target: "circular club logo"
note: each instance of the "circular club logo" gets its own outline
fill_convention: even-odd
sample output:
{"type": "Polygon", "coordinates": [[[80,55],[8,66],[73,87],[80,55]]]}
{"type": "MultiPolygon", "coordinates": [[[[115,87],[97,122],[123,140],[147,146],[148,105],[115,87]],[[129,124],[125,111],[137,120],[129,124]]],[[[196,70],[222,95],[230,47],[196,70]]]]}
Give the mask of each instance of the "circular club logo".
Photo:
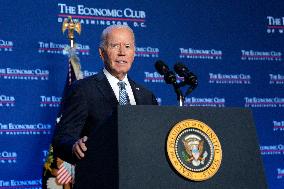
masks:
{"type": "Polygon", "coordinates": [[[167,151],[168,157],[172,165],[177,172],[186,178],[195,181],[201,181],[206,180],[212,177],[218,170],[221,164],[222,158],[222,150],[221,145],[217,136],[211,128],[204,123],[197,120],[187,119],[189,120],[184,120],[176,124],[171,130],[168,136],[167,141],[167,151]]]}

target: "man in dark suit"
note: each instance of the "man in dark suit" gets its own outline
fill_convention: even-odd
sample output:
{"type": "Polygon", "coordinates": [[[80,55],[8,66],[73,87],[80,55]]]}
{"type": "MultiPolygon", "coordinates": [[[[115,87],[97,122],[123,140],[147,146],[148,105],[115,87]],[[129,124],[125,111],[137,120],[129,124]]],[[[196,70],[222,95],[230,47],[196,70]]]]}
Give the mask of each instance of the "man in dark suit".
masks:
{"type": "Polygon", "coordinates": [[[117,165],[118,161],[117,140],[116,115],[116,109],[118,105],[157,105],[156,99],[152,93],[142,86],[137,84],[128,77],[127,74],[131,67],[134,60],[135,48],[135,38],[132,29],[127,26],[117,25],[106,27],[102,34],[99,50],[100,56],[104,64],[103,72],[76,82],[72,85],[68,94],[64,99],[62,114],[55,131],[55,135],[53,140],[54,150],[57,156],[68,162],[76,165],[75,172],[75,181],[74,188],[79,189],[86,189],[90,188],[101,189],[110,189],[118,187],[118,169],[117,165]]]}

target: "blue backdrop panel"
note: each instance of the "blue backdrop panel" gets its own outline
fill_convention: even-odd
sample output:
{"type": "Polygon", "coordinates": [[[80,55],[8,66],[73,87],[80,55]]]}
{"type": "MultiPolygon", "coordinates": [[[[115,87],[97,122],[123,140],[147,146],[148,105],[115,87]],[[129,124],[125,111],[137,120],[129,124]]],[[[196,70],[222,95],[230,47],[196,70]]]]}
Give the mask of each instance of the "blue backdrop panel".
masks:
{"type": "Polygon", "coordinates": [[[262,155],[269,188],[279,189],[284,187],[284,115],[284,67],[283,60],[284,16],[283,12],[284,2],[280,0],[270,1],[257,0],[237,1],[189,1],[185,0],[173,1],[163,1],[153,0],[149,3],[145,1],[101,1],[83,0],[74,2],[66,0],[55,1],[14,1],[2,0],[0,8],[0,117],[0,188],[41,188],[41,173],[44,160],[46,156],[54,128],[54,124],[67,74],[67,56],[62,53],[65,46],[69,43],[61,31],[62,21],[69,16],[79,20],[82,24],[82,34],[77,38],[78,48],[78,55],[81,60],[82,68],[85,76],[91,75],[101,70],[102,64],[98,54],[98,45],[100,34],[105,27],[112,24],[126,24],[133,28],[136,35],[136,59],[130,74],[133,79],[145,85],[155,93],[161,105],[177,105],[176,99],[171,86],[164,84],[162,77],[154,70],[154,62],[161,58],[172,68],[176,62],[181,62],[188,66],[199,78],[199,86],[186,100],[186,106],[241,107],[247,107],[253,110],[262,155]]]}

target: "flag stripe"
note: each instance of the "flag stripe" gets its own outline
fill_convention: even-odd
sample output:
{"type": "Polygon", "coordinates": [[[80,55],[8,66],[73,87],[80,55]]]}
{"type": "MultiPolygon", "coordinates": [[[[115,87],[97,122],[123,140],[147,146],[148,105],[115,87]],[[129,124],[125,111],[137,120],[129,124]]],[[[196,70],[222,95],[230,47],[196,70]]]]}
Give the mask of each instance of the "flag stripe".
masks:
{"type": "Polygon", "coordinates": [[[58,175],[62,173],[63,171],[67,171],[64,167],[60,167],[57,173],[58,173],[58,175]]]}
{"type": "Polygon", "coordinates": [[[59,168],[57,178],[57,180],[59,184],[66,184],[70,182],[72,178],[71,174],[70,174],[68,169],[66,169],[66,166],[65,168],[64,163],[62,163],[59,168]]]}
{"type": "Polygon", "coordinates": [[[71,179],[71,175],[67,174],[69,173],[67,172],[63,175],[62,176],[58,181],[58,183],[62,184],[66,184],[68,182],[66,182],[70,177],[71,179]]]}

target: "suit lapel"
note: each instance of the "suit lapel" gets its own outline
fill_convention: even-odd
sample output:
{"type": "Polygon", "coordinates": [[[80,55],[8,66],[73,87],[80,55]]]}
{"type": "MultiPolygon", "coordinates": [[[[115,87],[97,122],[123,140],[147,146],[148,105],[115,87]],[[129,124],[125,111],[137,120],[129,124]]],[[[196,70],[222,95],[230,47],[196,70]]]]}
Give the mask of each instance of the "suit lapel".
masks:
{"type": "Polygon", "coordinates": [[[103,73],[98,73],[95,78],[98,82],[97,81],[97,86],[100,91],[104,97],[108,101],[112,104],[118,104],[118,102],[112,89],[106,77],[103,73]]]}
{"type": "Polygon", "coordinates": [[[142,102],[142,97],[141,92],[139,87],[137,87],[134,81],[128,78],[129,82],[131,86],[134,97],[137,105],[140,105],[142,102]]]}

